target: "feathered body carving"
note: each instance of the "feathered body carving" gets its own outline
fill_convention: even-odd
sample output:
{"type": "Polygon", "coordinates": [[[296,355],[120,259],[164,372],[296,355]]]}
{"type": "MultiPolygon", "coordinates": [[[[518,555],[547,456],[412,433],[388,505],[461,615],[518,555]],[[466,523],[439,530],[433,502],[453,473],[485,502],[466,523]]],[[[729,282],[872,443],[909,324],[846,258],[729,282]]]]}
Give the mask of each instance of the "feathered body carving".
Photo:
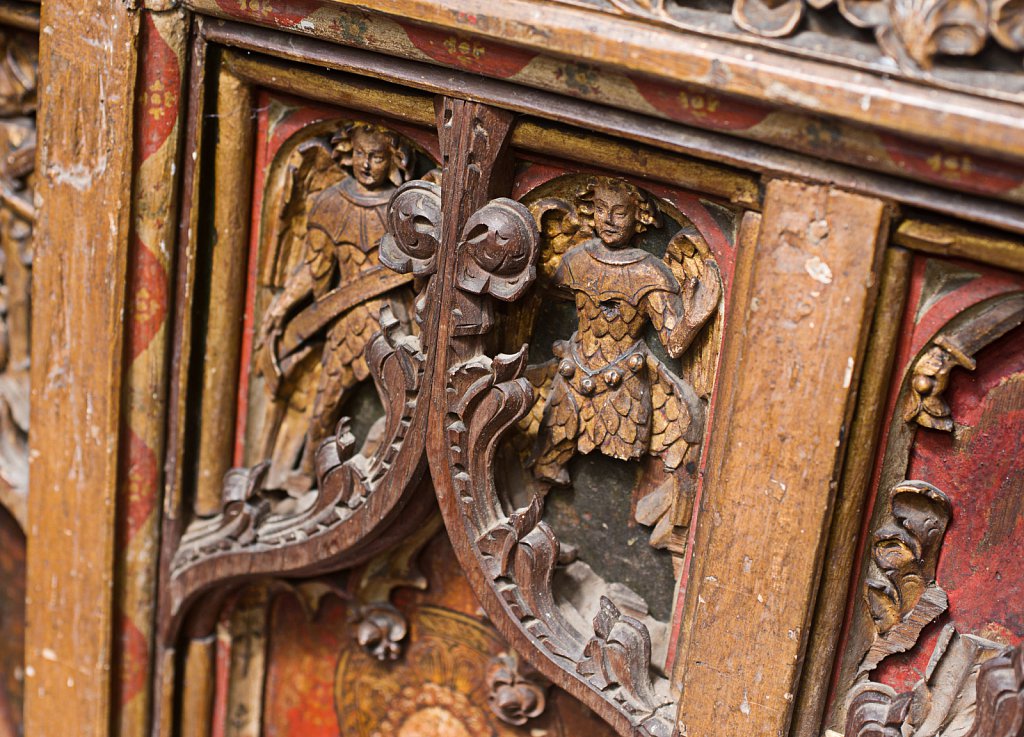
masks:
{"type": "Polygon", "coordinates": [[[634,245],[636,236],[659,221],[660,214],[653,200],[625,181],[593,176],[578,190],[572,204],[550,199],[535,203],[534,213],[546,238],[545,266],[554,287],[572,293],[579,324],[571,339],[554,344],[556,363],[527,372],[551,380],[539,388],[543,403],[532,460],[534,475],[542,481],[561,486],[570,482],[566,466],[576,453],[599,452],[623,460],[634,460],[648,454],[659,457],[670,472],[681,464],[688,448],[700,442],[703,432],[703,407],[693,388],[655,356],[643,335],[651,324],[668,354],[679,358],[717,307],[722,290],[714,261],[701,260],[692,235],[680,232],[668,246],[664,260],[634,245]],[[700,261],[697,276],[687,276],[687,259],[700,261]]]}

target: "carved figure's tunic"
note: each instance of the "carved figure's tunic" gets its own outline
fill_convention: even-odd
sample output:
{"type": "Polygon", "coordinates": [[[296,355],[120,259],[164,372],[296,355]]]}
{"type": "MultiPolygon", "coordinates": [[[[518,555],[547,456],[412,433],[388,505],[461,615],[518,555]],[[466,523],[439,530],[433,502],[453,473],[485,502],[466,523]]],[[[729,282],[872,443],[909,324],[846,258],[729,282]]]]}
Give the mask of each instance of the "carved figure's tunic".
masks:
{"type": "Polygon", "coordinates": [[[698,441],[692,429],[699,426],[701,407],[692,387],[671,373],[651,351],[641,336],[649,319],[668,346],[672,331],[682,319],[681,289],[670,269],[654,255],[637,248],[610,249],[598,239],[591,239],[567,251],[553,279],[556,285],[573,291],[579,320],[577,332],[567,341],[561,341],[553,347],[559,363],[542,419],[534,459],[534,473],[540,478],[562,484],[567,480],[564,468],[575,452],[588,453],[595,449],[621,460],[636,459],[647,453],[661,457],[667,469],[679,467],[688,444],[698,441]]]}
{"type": "MultiPolygon", "coordinates": [[[[357,280],[363,272],[379,263],[378,245],[386,230],[386,205],[395,188],[389,186],[371,193],[359,191],[353,178],[347,177],[314,196],[307,218],[307,243],[306,266],[314,280],[313,299],[320,299],[335,287],[357,280]]],[[[327,330],[321,361],[321,372],[314,400],[309,439],[315,443],[333,432],[342,408],[344,392],[370,375],[363,353],[373,335],[380,330],[379,314],[384,301],[395,298],[408,305],[413,299],[410,289],[402,288],[387,296],[363,302],[337,317],[327,330]]],[[[400,317],[405,310],[395,310],[400,317]]]]}

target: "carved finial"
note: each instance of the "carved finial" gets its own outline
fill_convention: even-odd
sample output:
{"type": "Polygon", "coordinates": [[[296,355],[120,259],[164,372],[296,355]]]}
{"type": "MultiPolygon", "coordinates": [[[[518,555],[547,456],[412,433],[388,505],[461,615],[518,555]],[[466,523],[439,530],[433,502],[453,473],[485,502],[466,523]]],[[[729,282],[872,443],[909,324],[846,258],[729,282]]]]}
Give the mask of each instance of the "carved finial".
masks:
{"type": "Polygon", "coordinates": [[[547,686],[533,670],[523,664],[516,654],[503,653],[492,660],[486,677],[489,689],[488,703],[492,712],[505,723],[520,726],[543,713],[546,706],[546,690],[547,686]]]}
{"type": "Polygon", "coordinates": [[[408,625],[403,614],[390,604],[378,604],[357,609],[353,621],[356,629],[355,638],[359,645],[369,654],[380,661],[396,661],[401,653],[401,643],[408,633],[408,625]]]}

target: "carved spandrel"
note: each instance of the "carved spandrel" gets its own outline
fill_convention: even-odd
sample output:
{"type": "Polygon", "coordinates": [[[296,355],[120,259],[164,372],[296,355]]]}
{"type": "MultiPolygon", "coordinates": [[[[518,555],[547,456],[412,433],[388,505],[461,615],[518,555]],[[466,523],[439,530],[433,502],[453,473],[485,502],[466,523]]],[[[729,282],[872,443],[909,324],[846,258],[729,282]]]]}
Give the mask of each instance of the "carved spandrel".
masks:
{"type": "Polygon", "coordinates": [[[282,234],[275,263],[279,285],[260,319],[254,361],[270,404],[257,445],[259,457],[271,462],[265,482],[268,488],[300,493],[313,486],[315,458],[318,447],[334,430],[354,390],[371,376],[364,353],[380,327],[380,308],[389,305],[403,332],[411,335],[413,306],[412,276],[393,272],[380,264],[378,247],[387,230],[386,207],[392,195],[416,171],[418,151],[400,135],[374,124],[352,122],[339,125],[326,144],[322,137],[311,140],[297,150],[290,165],[291,186],[281,199],[279,221],[282,234]]]}
{"type": "MultiPolygon", "coordinates": [[[[621,180],[584,178],[583,215],[594,213],[593,221],[580,226],[578,201],[544,202],[531,213],[538,224],[527,228],[520,215],[527,208],[501,199],[480,203],[495,181],[481,175],[475,186],[465,183],[457,161],[448,158],[443,195],[462,197],[461,219],[452,226],[445,208],[446,233],[439,252],[452,254],[453,266],[438,265],[438,273],[452,273],[439,307],[455,317],[439,322],[438,359],[446,365],[435,374],[435,396],[444,411],[444,443],[428,441],[428,452],[447,527],[485,609],[521,655],[556,684],[571,691],[627,735],[670,735],[673,700],[664,674],[664,644],[653,664],[651,627],[666,629],[648,615],[644,601],[626,587],[605,581],[562,544],[544,519],[545,497],[552,480],[572,481],[567,475],[541,479],[504,472],[522,462],[507,463],[509,452],[523,451],[522,433],[535,429],[529,453],[544,470],[554,433],[540,433],[557,382],[567,380],[552,363],[528,367],[528,353],[534,351],[537,304],[553,299],[533,281],[551,281],[577,259],[589,258],[596,265],[577,282],[564,279],[579,325],[574,341],[588,361],[576,363],[582,379],[590,368],[596,380],[641,352],[643,359],[622,396],[637,403],[623,414],[635,423],[622,431],[638,449],[620,452],[614,440],[579,445],[580,432],[570,436],[572,451],[635,460],[653,455],[662,460],[662,472],[697,448],[703,435],[703,406],[676,374],[664,378],[672,395],[691,394],[697,423],[676,428],[686,447],[676,454],[656,446],[654,387],[662,361],[682,354],[718,306],[721,286],[714,263],[703,256],[689,231],[673,242],[666,260],[633,246],[642,207],[653,225],[657,206],[637,189],[621,180]],[[638,272],[633,287],[611,295],[617,278],[638,272]],[[561,593],[556,582],[571,570],[570,580],[589,583],[561,593]],[[514,346],[532,342],[511,354],[496,353],[493,345],[514,346]],[[653,327],[658,353],[647,344],[646,332],[653,327]],[[600,277],[605,276],[609,295],[601,293],[600,277]],[[532,265],[538,249],[541,264],[532,265]]],[[[453,128],[448,140],[469,141],[483,129],[491,151],[502,138],[480,123],[476,106],[445,106],[442,120],[453,128]]],[[[626,378],[620,375],[607,386],[613,395],[626,378]]],[[[672,507],[674,488],[669,484],[667,509],[672,507]]],[[[491,160],[483,159],[478,168],[486,173],[491,160]]]]}
{"type": "Polygon", "coordinates": [[[668,359],[679,359],[718,307],[721,295],[721,282],[716,264],[698,248],[699,236],[681,229],[669,240],[663,258],[638,247],[637,237],[653,226],[662,226],[663,216],[656,201],[626,181],[593,176],[580,182],[570,202],[549,197],[536,203],[533,210],[550,235],[545,242],[545,271],[550,272],[550,286],[574,300],[578,327],[570,338],[555,343],[553,369],[535,365],[527,370],[532,377],[546,370],[551,376],[538,386],[542,410],[530,461],[535,477],[544,484],[564,486],[572,483],[566,466],[574,455],[595,452],[623,461],[655,456],[670,479],[638,504],[638,520],[655,528],[654,545],[665,546],[674,526],[688,517],[688,509],[678,509],[672,498],[682,485],[671,480],[684,461],[694,461],[704,430],[704,404],[690,383],[675,373],[653,349],[647,334],[652,331],[668,359]]]}

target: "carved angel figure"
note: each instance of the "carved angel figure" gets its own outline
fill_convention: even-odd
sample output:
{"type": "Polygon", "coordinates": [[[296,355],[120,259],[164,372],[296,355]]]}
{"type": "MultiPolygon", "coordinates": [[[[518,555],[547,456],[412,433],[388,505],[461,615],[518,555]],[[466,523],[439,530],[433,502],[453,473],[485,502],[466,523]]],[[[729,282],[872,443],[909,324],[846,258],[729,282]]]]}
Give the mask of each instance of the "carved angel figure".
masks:
{"type": "Polygon", "coordinates": [[[579,327],[569,340],[556,342],[557,370],[551,382],[532,458],[534,476],[556,486],[570,483],[566,465],[576,453],[598,452],[622,460],[637,459],[646,454],[660,457],[668,471],[678,468],[689,447],[699,442],[703,429],[703,408],[694,390],[654,355],[643,337],[648,324],[653,325],[670,357],[679,358],[719,304],[721,287],[716,264],[707,260],[702,278],[686,277],[681,268],[683,259],[697,254],[690,237],[681,232],[669,243],[665,261],[635,245],[635,237],[659,221],[658,205],[633,185],[620,179],[592,177],[575,193],[574,206],[582,228],[593,236],[567,249],[553,276],[554,285],[573,294],[579,327]]]}
{"type": "Polygon", "coordinates": [[[273,461],[269,486],[282,485],[292,491],[303,491],[312,484],[315,450],[333,432],[351,390],[370,375],[363,353],[372,336],[380,330],[380,308],[388,299],[402,324],[407,324],[412,301],[411,276],[396,274],[379,265],[378,246],[386,231],[386,206],[394,190],[410,177],[415,152],[397,133],[373,124],[351,122],[343,125],[331,138],[331,156],[335,163],[325,166],[333,183],[304,197],[304,237],[298,247],[304,252],[265,312],[259,331],[256,362],[276,411],[264,430],[262,452],[273,461]],[[308,357],[319,350],[320,357],[314,397],[304,438],[292,429],[282,430],[281,423],[288,403],[307,401],[302,380],[311,374],[308,357]]]}

